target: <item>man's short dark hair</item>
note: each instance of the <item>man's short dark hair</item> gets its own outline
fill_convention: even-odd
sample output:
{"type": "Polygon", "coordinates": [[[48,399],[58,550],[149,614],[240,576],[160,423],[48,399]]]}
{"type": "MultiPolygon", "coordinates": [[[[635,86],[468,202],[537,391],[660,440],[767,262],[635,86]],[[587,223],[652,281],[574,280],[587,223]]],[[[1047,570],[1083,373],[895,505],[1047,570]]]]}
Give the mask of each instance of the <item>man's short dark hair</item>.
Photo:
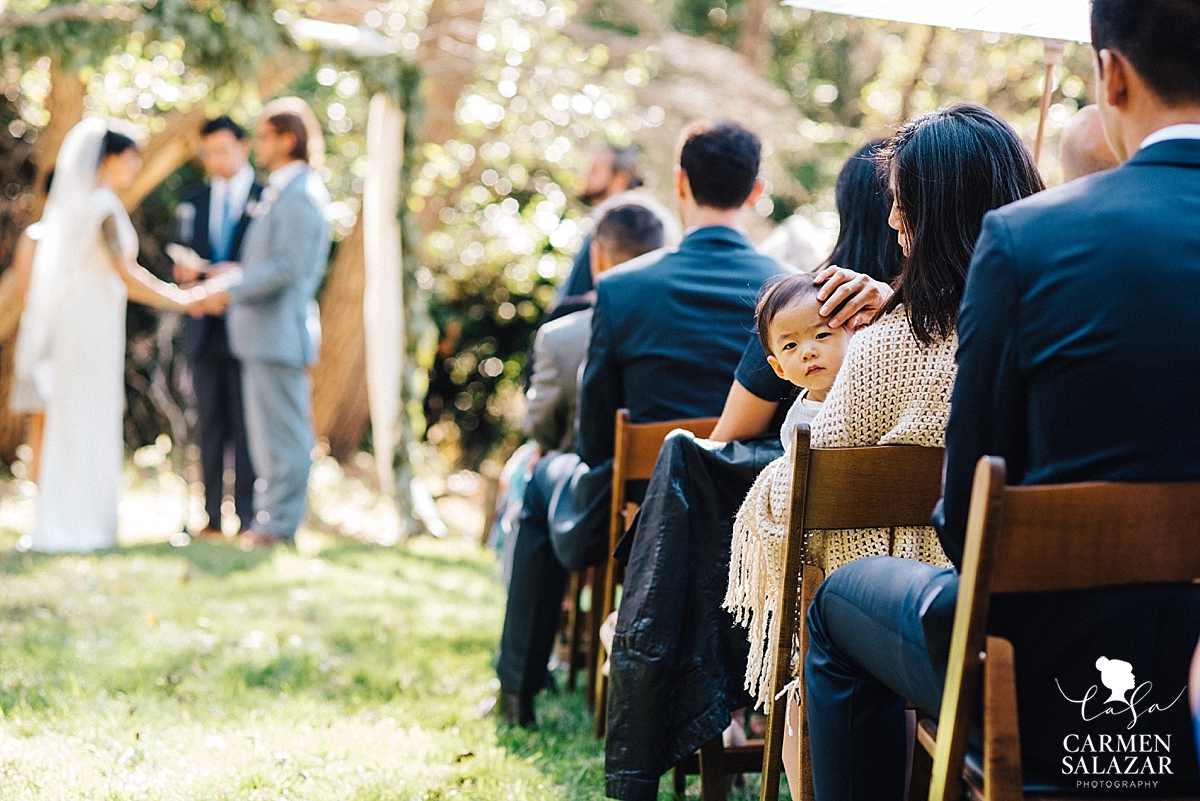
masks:
{"type": "Polygon", "coordinates": [[[244,128],[236,123],[229,116],[222,115],[206,122],[201,131],[201,136],[205,137],[220,131],[228,131],[238,140],[246,140],[246,132],[244,128]]]}
{"type": "Polygon", "coordinates": [[[1153,92],[1165,102],[1174,106],[1200,103],[1200,0],[1093,0],[1091,14],[1092,44],[1096,51],[1111,49],[1124,56],[1153,92]]]}
{"type": "Polygon", "coordinates": [[[605,213],[597,225],[593,235],[608,256],[617,264],[662,247],[664,243],[664,231],[662,221],[647,207],[637,204],[619,205],[605,213]]]}
{"type": "Polygon", "coordinates": [[[699,205],[722,209],[735,209],[743,205],[752,191],[758,176],[761,154],[761,143],[757,136],[739,124],[728,120],[694,123],[683,131],[678,164],[686,175],[693,196],[699,205]]]}
{"type": "Polygon", "coordinates": [[[641,187],[644,183],[644,179],[639,170],[637,150],[633,147],[626,147],[608,144],[607,148],[612,156],[611,169],[613,174],[624,173],[628,176],[628,189],[635,189],[641,187]]]}

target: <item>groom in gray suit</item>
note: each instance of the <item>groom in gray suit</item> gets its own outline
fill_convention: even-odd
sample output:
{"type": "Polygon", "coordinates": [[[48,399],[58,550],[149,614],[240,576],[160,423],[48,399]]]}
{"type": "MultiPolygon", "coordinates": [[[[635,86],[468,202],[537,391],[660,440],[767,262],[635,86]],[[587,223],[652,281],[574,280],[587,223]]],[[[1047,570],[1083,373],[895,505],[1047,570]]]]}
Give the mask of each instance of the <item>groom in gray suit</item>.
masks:
{"type": "Polygon", "coordinates": [[[330,248],[330,229],[323,212],[330,199],[320,177],[308,164],[308,133],[301,116],[291,113],[278,113],[258,121],[254,146],[258,165],[269,172],[268,182],[245,236],[240,264],[221,265],[223,288],[213,292],[197,311],[208,314],[226,308],[230,348],[241,361],[246,425],[252,462],[257,475],[254,524],[243,540],[246,547],[265,547],[292,542],[304,514],[314,437],[311,425],[311,395],[306,369],[317,357],[314,336],[318,329],[314,296],[325,270],[330,248]]]}

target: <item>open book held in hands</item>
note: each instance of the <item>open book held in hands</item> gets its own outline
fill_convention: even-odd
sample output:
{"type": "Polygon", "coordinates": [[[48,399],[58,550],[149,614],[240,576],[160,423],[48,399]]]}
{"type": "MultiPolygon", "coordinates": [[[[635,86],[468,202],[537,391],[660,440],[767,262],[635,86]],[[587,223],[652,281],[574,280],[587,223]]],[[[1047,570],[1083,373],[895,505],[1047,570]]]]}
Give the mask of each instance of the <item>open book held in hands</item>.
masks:
{"type": "Polygon", "coordinates": [[[211,266],[209,261],[199,256],[192,248],[176,243],[168,243],[165,249],[168,256],[178,265],[203,274],[211,266]]]}

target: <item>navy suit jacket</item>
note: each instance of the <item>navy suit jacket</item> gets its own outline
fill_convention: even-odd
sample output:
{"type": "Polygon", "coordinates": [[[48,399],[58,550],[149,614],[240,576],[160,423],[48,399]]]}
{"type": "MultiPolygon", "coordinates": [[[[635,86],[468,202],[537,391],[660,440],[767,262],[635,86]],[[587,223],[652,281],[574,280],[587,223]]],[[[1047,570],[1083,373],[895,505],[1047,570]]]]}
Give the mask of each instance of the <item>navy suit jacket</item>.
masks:
{"type": "MultiPolygon", "coordinates": [[[[185,355],[192,358],[204,356],[224,356],[230,354],[223,315],[198,318],[184,317],[183,339],[185,355]]],[[[190,231],[175,231],[179,244],[189,247],[204,259],[212,259],[212,245],[209,236],[211,185],[207,183],[187,190],[181,194],[180,205],[186,203],[191,205],[195,212],[190,231]]],[[[251,218],[245,209],[234,231],[228,261],[238,261],[243,239],[251,218]]],[[[255,178],[248,199],[248,205],[258,200],[265,186],[255,178]]]]}
{"type": "MultiPolygon", "coordinates": [[[[977,460],[986,453],[1006,458],[1009,483],[1021,485],[1103,480],[1139,482],[1200,479],[1200,140],[1169,140],[1141,150],[1123,166],[1052,189],[987,214],[972,262],[958,322],[958,371],[947,430],[944,499],[934,518],[948,556],[961,562],[972,479],[977,460]]],[[[1173,733],[1172,776],[1117,777],[1197,781],[1196,754],[1187,720],[1186,696],[1165,712],[1145,715],[1129,730],[1130,716],[1111,713],[1089,724],[1063,694],[1079,699],[1094,684],[1100,693],[1087,710],[1089,716],[1111,707],[1094,662],[1102,656],[1131,662],[1137,682],[1154,682],[1142,706],[1169,704],[1186,684],[1187,665],[1200,633],[1200,588],[1156,586],[995,600],[989,619],[990,629],[1015,641],[1024,757],[1028,774],[1069,784],[1085,777],[1066,771],[1064,737],[1095,732],[1125,735],[1173,733]]]]}
{"type": "Polygon", "coordinates": [[[613,456],[616,410],[628,407],[633,423],[720,415],[746,342],[754,335],[754,302],[763,283],[783,268],[773,259],[758,253],[742,233],[719,225],[691,231],[675,249],[654,251],[602,274],[598,282],[591,340],[581,385],[577,453],[587,465],[597,466],[613,456]]]}

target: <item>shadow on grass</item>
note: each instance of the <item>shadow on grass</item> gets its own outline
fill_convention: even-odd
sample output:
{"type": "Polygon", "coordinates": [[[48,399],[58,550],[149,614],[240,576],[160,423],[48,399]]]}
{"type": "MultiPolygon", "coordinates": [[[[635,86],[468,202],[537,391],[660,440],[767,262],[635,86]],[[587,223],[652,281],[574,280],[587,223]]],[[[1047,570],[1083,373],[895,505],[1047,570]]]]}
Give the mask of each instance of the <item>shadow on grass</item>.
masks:
{"type": "Polygon", "coordinates": [[[102,554],[118,554],[124,556],[140,556],[164,559],[169,558],[181,558],[198,571],[217,578],[225,578],[239,572],[254,570],[272,558],[272,550],[242,551],[235,543],[212,543],[194,540],[185,547],[176,547],[166,543],[155,543],[127,546],[97,553],[102,554]]]}
{"type": "MultiPolygon", "coordinates": [[[[582,692],[568,693],[563,691],[556,694],[541,693],[537,700],[538,729],[534,731],[498,725],[498,739],[501,746],[530,761],[555,782],[565,786],[567,799],[606,799],[604,788],[604,742],[594,739],[592,715],[587,711],[582,692]]],[[[759,774],[747,774],[731,787],[727,796],[728,801],[751,801],[759,798],[761,783],[759,774]]],[[[678,798],[673,792],[672,771],[668,771],[660,780],[659,801],[678,798]]],[[[699,776],[689,776],[685,798],[696,799],[700,797],[699,776]]],[[[781,785],[780,801],[791,801],[785,780],[781,785]]],[[[561,685],[563,676],[558,676],[561,685]]]]}
{"type": "Polygon", "coordinates": [[[411,542],[421,542],[411,540],[407,543],[394,546],[384,546],[344,538],[336,540],[336,544],[322,550],[320,556],[325,561],[347,567],[361,568],[365,560],[382,553],[393,552],[401,553],[405,560],[434,569],[472,573],[487,579],[494,578],[494,566],[489,560],[475,558],[466,558],[456,555],[446,555],[423,553],[411,547],[411,542]]]}
{"type": "Polygon", "coordinates": [[[562,691],[557,694],[541,693],[537,700],[538,729],[531,731],[498,723],[498,741],[501,746],[533,764],[551,780],[565,789],[564,799],[604,799],[604,744],[593,737],[592,715],[587,711],[583,694],[562,691]]]}

